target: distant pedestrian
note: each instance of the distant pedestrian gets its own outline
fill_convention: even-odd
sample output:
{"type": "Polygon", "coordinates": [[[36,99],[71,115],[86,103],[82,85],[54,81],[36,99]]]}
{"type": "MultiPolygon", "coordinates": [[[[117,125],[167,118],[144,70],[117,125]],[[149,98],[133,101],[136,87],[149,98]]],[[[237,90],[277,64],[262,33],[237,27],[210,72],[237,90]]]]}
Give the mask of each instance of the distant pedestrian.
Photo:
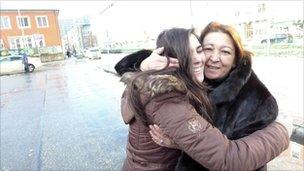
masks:
{"type": "Polygon", "coordinates": [[[28,56],[24,50],[22,53],[22,63],[24,64],[24,68],[25,72],[29,72],[29,71],[28,56]]]}
{"type": "Polygon", "coordinates": [[[71,53],[70,50],[67,50],[66,54],[68,57],[69,59],[71,57],[71,53]]]}

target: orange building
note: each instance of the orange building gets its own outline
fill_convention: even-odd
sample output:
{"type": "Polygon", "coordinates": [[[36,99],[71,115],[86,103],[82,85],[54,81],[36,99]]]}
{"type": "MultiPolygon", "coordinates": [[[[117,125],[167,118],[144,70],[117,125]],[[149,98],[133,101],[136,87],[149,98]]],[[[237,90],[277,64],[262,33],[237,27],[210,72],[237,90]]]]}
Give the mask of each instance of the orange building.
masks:
{"type": "Polygon", "coordinates": [[[36,9],[30,10],[2,10],[1,8],[0,13],[1,19],[0,23],[1,31],[1,44],[0,49],[12,49],[29,48],[44,47],[57,46],[61,47],[61,38],[59,26],[58,19],[59,10],[54,10],[50,9],[42,10],[41,9],[37,10],[36,9]]]}

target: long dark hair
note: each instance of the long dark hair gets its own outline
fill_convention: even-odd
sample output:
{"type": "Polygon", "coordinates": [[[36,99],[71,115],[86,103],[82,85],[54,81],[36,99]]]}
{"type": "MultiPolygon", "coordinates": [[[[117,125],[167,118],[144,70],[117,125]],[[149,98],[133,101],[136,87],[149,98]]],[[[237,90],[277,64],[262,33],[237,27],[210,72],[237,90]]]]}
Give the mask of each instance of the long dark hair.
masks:
{"type": "MultiPolygon", "coordinates": [[[[160,33],[157,39],[156,46],[159,47],[164,47],[164,51],[162,56],[171,57],[177,58],[179,62],[179,68],[170,68],[166,67],[161,70],[154,70],[142,72],[135,76],[131,82],[128,86],[130,106],[131,110],[145,123],[147,124],[147,117],[145,113],[145,104],[142,104],[140,97],[141,89],[144,87],[139,87],[137,82],[143,78],[146,78],[150,75],[172,75],[178,79],[184,84],[187,90],[185,95],[189,102],[196,110],[199,114],[211,123],[212,123],[211,116],[211,106],[206,93],[207,89],[204,83],[198,82],[193,74],[192,69],[193,68],[192,63],[191,53],[189,40],[190,34],[194,34],[194,29],[175,28],[171,28],[173,29],[166,30],[160,33]]],[[[169,60],[167,60],[167,67],[169,64],[169,60]]]]}

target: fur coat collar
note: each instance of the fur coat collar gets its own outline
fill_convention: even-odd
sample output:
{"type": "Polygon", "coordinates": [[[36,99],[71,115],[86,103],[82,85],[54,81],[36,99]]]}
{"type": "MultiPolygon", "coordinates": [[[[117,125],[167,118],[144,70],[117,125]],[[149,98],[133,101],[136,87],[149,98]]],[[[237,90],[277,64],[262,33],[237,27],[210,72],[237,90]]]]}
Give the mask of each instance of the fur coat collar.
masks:
{"type": "Polygon", "coordinates": [[[247,82],[250,77],[252,72],[251,67],[252,66],[251,59],[250,57],[243,57],[240,61],[238,65],[236,67],[223,82],[209,93],[209,97],[213,104],[218,104],[226,102],[229,102],[235,99],[235,98],[239,93],[239,92],[242,88],[247,82]]]}

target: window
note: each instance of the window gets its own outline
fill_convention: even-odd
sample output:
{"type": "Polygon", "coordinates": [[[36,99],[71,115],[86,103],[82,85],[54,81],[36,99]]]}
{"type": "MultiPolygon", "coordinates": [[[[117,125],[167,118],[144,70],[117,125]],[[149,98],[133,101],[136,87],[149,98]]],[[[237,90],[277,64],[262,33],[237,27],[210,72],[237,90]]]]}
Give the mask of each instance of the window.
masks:
{"type": "Polygon", "coordinates": [[[264,3],[262,4],[258,4],[258,13],[264,13],[266,11],[266,7],[264,3]]]}
{"type": "Polygon", "coordinates": [[[29,17],[25,16],[19,17],[18,15],[17,19],[18,23],[18,27],[21,28],[30,28],[30,22],[29,17]]]}
{"type": "Polygon", "coordinates": [[[10,29],[11,28],[10,19],[8,16],[1,16],[0,25],[1,29],[10,29]]]}
{"type": "Polygon", "coordinates": [[[8,40],[10,47],[10,49],[17,49],[16,42],[16,40],[12,38],[9,38],[8,40]]]}
{"type": "Polygon", "coordinates": [[[32,37],[28,37],[26,38],[27,44],[28,49],[29,48],[33,48],[32,37]]]}
{"type": "Polygon", "coordinates": [[[24,37],[12,37],[8,38],[8,40],[10,45],[10,49],[18,49],[28,47],[28,45],[26,41],[26,38],[24,37]]]}
{"type": "Polygon", "coordinates": [[[235,11],[235,16],[238,17],[240,16],[240,11],[235,11]]]}
{"type": "Polygon", "coordinates": [[[17,38],[16,40],[15,38],[17,49],[20,49],[21,47],[21,43],[19,38],[17,38]]]}
{"type": "Polygon", "coordinates": [[[253,29],[252,22],[248,22],[250,23],[246,23],[245,27],[246,31],[246,36],[245,34],[246,38],[247,39],[252,39],[253,37],[253,29]]]}
{"type": "Polygon", "coordinates": [[[48,27],[48,21],[47,16],[36,16],[36,23],[38,28],[48,27]]]}
{"type": "Polygon", "coordinates": [[[11,49],[29,48],[41,47],[45,46],[45,44],[44,35],[40,34],[36,34],[32,35],[24,36],[8,37],[9,47],[11,49]]]}
{"type": "Polygon", "coordinates": [[[33,35],[34,39],[34,40],[36,47],[41,47],[45,46],[45,42],[44,35],[40,34],[35,34],[33,35]]]}

